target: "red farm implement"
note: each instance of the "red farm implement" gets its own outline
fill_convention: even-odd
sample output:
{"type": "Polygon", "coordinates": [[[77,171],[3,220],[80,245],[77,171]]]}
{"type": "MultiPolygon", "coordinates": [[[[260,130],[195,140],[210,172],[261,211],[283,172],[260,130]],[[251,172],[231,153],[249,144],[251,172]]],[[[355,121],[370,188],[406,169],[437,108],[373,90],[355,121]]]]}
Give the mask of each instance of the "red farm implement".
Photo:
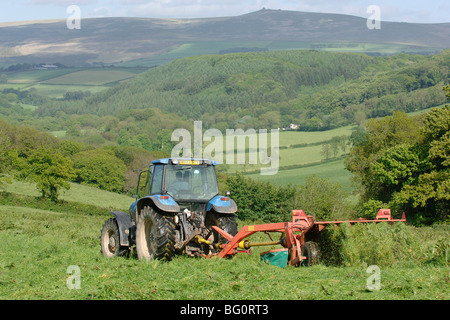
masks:
{"type": "Polygon", "coordinates": [[[269,253],[282,252],[287,253],[288,261],[288,265],[299,266],[300,264],[307,265],[312,265],[317,261],[319,252],[317,244],[311,241],[305,242],[305,235],[309,232],[320,232],[328,225],[334,225],[335,229],[339,224],[348,223],[350,227],[354,224],[359,223],[372,223],[387,222],[392,224],[395,222],[407,222],[404,213],[401,219],[394,219],[392,218],[390,209],[381,209],[374,220],[362,219],[343,221],[316,221],[314,217],[306,214],[303,210],[292,210],[292,221],[287,222],[253,225],[244,226],[234,237],[216,226],[212,227],[228,241],[228,243],[219,245],[221,250],[217,255],[222,258],[232,256],[240,252],[249,252],[250,247],[262,246],[281,245],[283,249],[270,250],[264,253],[269,253]],[[257,232],[262,232],[271,235],[268,233],[281,233],[280,239],[276,241],[260,242],[251,242],[245,238],[257,232]]]}

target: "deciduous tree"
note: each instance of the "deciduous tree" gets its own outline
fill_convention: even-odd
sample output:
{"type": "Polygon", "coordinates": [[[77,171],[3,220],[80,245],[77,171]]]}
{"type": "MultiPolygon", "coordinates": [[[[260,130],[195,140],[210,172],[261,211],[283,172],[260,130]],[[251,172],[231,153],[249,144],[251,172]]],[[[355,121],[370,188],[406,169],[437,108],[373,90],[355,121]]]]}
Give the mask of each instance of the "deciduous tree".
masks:
{"type": "Polygon", "coordinates": [[[26,181],[37,182],[36,186],[41,193],[43,198],[48,198],[54,201],[58,200],[59,193],[61,189],[70,189],[70,185],[67,181],[74,178],[75,174],[72,161],[68,158],[53,150],[44,148],[41,148],[34,151],[26,160],[18,175],[19,178],[26,181]]]}

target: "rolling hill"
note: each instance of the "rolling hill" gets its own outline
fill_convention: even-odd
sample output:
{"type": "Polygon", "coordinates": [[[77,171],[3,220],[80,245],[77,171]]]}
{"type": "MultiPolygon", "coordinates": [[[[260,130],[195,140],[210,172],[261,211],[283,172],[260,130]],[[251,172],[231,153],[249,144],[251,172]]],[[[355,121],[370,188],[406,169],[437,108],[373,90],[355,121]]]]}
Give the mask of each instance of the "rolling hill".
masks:
{"type": "MultiPolygon", "coordinates": [[[[206,55],[179,59],[168,64],[148,70],[127,81],[81,101],[60,102],[43,106],[36,112],[40,116],[54,116],[58,110],[69,114],[124,115],[132,109],[159,109],[166,113],[176,114],[186,120],[202,120],[205,128],[216,128],[223,131],[227,128],[278,128],[287,126],[291,123],[298,123],[302,131],[326,130],[355,123],[359,116],[370,117],[386,116],[397,110],[412,112],[446,103],[442,88],[448,79],[449,50],[433,55],[398,55],[387,57],[371,57],[364,54],[322,52],[307,50],[291,50],[263,52],[237,53],[222,55],[206,55]]],[[[145,118],[151,126],[155,125],[149,114],[145,118]]],[[[134,118],[140,122],[141,115],[134,118]]]]}
{"type": "Polygon", "coordinates": [[[99,18],[83,19],[79,30],[71,30],[67,28],[65,20],[57,20],[5,23],[0,24],[0,66],[10,65],[16,63],[53,63],[57,62],[71,66],[84,66],[88,64],[98,63],[119,64],[130,63],[134,65],[153,66],[181,57],[202,54],[216,54],[224,51],[295,49],[295,48],[368,52],[372,54],[379,54],[405,52],[417,52],[426,53],[435,52],[446,47],[450,37],[450,23],[438,24],[429,24],[382,22],[380,30],[368,30],[365,18],[346,15],[275,10],[263,10],[234,17],[194,19],[111,18],[99,18]]]}

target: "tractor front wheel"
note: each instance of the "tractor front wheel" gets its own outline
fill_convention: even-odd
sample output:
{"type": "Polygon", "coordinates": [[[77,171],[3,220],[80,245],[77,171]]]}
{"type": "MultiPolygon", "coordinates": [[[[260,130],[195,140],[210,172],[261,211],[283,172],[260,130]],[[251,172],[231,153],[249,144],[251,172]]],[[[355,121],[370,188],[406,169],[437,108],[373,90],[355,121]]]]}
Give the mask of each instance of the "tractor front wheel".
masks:
{"type": "Polygon", "coordinates": [[[306,266],[311,266],[316,264],[319,262],[320,254],[319,247],[317,243],[312,241],[309,241],[304,244],[302,251],[302,256],[306,257],[306,260],[303,260],[303,265],[306,266]]]}
{"type": "Polygon", "coordinates": [[[149,206],[145,206],[140,213],[136,227],[136,250],[139,259],[149,261],[155,259],[170,261],[173,257],[175,253],[175,225],[172,219],[158,212],[153,208],[149,206]]]}
{"type": "Polygon", "coordinates": [[[120,244],[120,237],[117,222],[115,218],[109,218],[103,226],[101,234],[101,250],[104,256],[109,258],[119,256],[125,255],[128,251],[129,253],[128,247],[122,246],[120,244]]]}

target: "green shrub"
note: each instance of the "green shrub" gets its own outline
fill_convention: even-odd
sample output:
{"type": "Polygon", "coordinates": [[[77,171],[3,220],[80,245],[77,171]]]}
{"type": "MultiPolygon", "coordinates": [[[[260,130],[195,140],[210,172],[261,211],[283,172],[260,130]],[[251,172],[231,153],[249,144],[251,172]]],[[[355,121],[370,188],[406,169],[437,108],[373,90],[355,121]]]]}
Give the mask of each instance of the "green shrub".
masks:
{"type": "Polygon", "coordinates": [[[393,225],[382,223],[354,224],[350,228],[345,224],[339,226],[336,230],[330,227],[323,231],[320,238],[320,246],[324,263],[330,265],[342,265],[347,266],[362,265],[366,266],[371,265],[376,265],[380,267],[384,267],[394,265],[400,263],[419,263],[421,256],[425,257],[424,249],[418,237],[414,227],[408,226],[403,223],[397,223],[393,225]]]}
{"type": "Polygon", "coordinates": [[[73,157],[74,165],[77,170],[77,175],[76,182],[83,184],[91,185],[107,191],[118,192],[122,191],[124,186],[124,176],[126,169],[124,162],[115,156],[114,152],[112,150],[100,149],[93,149],[95,150],[86,151],[78,153],[73,157]]]}

